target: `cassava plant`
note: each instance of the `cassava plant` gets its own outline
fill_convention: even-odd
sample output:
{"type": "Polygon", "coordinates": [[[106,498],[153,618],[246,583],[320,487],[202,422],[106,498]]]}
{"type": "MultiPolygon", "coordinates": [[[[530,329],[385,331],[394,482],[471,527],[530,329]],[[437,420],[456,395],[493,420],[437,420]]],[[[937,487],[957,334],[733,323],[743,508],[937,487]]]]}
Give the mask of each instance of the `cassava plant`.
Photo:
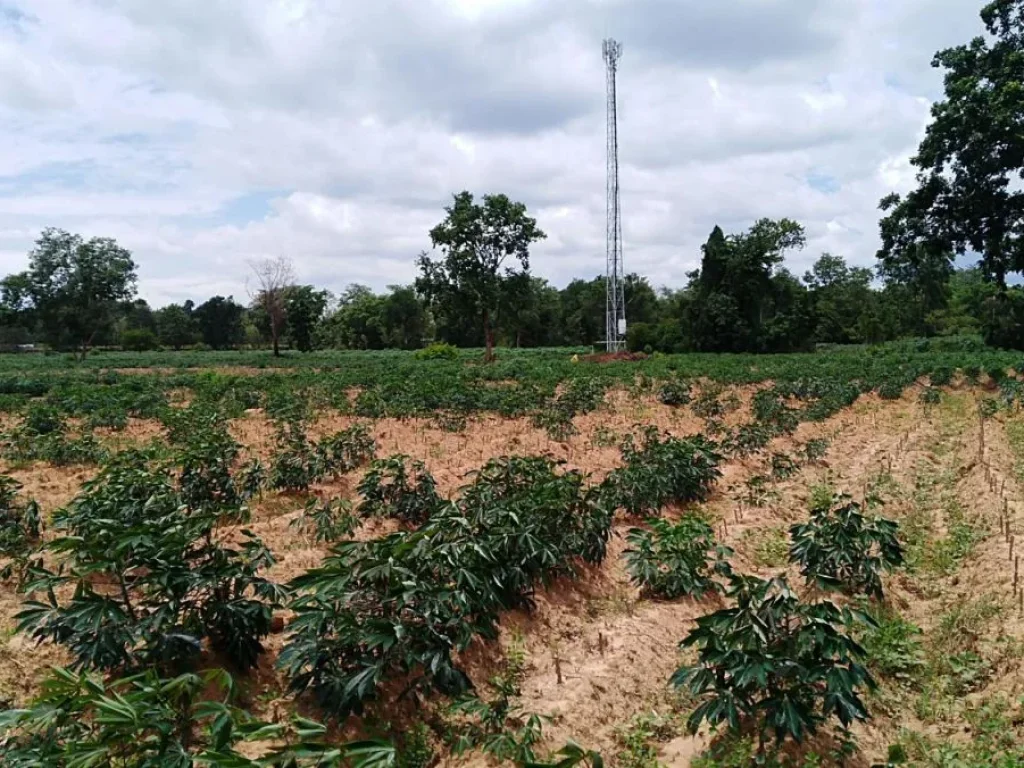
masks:
{"type": "Polygon", "coordinates": [[[647,596],[672,600],[682,596],[698,597],[723,589],[714,577],[732,574],[728,559],[733,553],[730,548],[715,541],[713,529],[706,521],[694,515],[687,515],[676,523],[660,518],[653,518],[646,521],[650,529],[632,528],[626,536],[629,549],[624,552],[627,570],[634,584],[647,596]]]}
{"type": "Polygon", "coordinates": [[[797,564],[808,583],[826,589],[840,589],[852,594],[863,594],[879,599],[883,598],[882,574],[901,565],[904,560],[904,552],[898,538],[898,523],[880,517],[864,515],[860,504],[845,495],[834,495],[828,505],[820,505],[812,510],[809,522],[791,526],[790,562],[797,564]]]}
{"type": "Polygon", "coordinates": [[[324,725],[298,716],[284,723],[261,722],[234,705],[234,683],[224,670],[187,673],[171,678],[159,678],[153,670],[107,681],[99,676],[57,668],[49,676],[35,700],[27,708],[0,712],[0,762],[10,768],[193,768],[396,768],[397,753],[391,742],[369,740],[344,744],[329,743],[324,725]],[[248,741],[276,744],[270,750],[260,749],[262,757],[252,758],[237,747],[248,741]]]}
{"type": "Polygon", "coordinates": [[[0,557],[19,557],[25,555],[40,539],[41,518],[39,506],[34,500],[23,500],[19,497],[22,484],[10,476],[0,474],[0,557]]]}
{"type": "Polygon", "coordinates": [[[478,472],[454,503],[440,507],[422,527],[369,541],[339,543],[321,567],[296,579],[291,586],[299,593],[291,605],[296,614],[292,634],[279,659],[297,693],[311,688],[321,705],[337,716],[361,712],[365,701],[375,696],[386,681],[404,677],[412,687],[432,687],[453,696],[469,689],[469,679],[456,662],[452,652],[465,650],[477,637],[494,638],[500,610],[528,606],[534,585],[558,574],[571,573],[577,561],[599,562],[604,556],[612,515],[579,473],[557,474],[551,461],[531,456],[493,459],[478,472]]]}
{"type": "Polygon", "coordinates": [[[424,524],[442,502],[436,488],[436,482],[421,461],[415,461],[404,455],[395,455],[387,458],[373,461],[358,487],[362,500],[358,508],[359,515],[370,517],[389,517],[414,526],[424,524]]]}
{"type": "Polygon", "coordinates": [[[150,466],[144,453],[124,452],[109,465],[65,508],[54,513],[54,528],[63,534],[45,547],[55,571],[37,564],[28,574],[25,591],[44,595],[43,599],[28,599],[17,617],[19,630],[40,641],[50,641],[64,646],[73,654],[73,668],[131,670],[150,665],[173,674],[187,667],[198,657],[204,640],[234,666],[244,670],[253,667],[262,648],[261,639],[270,632],[272,607],[283,599],[283,591],[257,573],[274,563],[270,551],[250,532],[242,530],[242,544],[237,548],[217,540],[218,513],[188,506],[176,486],[170,469],[150,466]]]}
{"type": "Polygon", "coordinates": [[[782,577],[766,581],[754,577],[735,575],[728,592],[735,605],[698,618],[697,625],[680,644],[697,650],[697,662],[680,667],[670,680],[701,701],[688,718],[688,727],[694,734],[705,720],[711,727],[724,725],[737,734],[749,726],[758,736],[760,754],[770,735],[780,744],[789,738],[800,742],[833,717],[845,728],[869,716],[861,693],[876,686],[862,660],[866,654],[847,631],[855,621],[871,622],[867,616],[837,606],[830,601],[801,602],[782,577]]]}
{"type": "Polygon", "coordinates": [[[315,543],[334,542],[349,536],[358,528],[359,520],[352,512],[352,504],[345,498],[321,500],[312,498],[307,501],[303,510],[289,525],[300,533],[311,537],[315,543]]]}
{"type": "Polygon", "coordinates": [[[640,448],[636,447],[633,437],[628,435],[621,448],[624,465],[610,472],[604,483],[605,490],[616,505],[632,515],[655,515],[665,504],[698,501],[706,499],[711,487],[721,474],[718,466],[721,460],[717,444],[699,435],[686,438],[660,437],[656,428],[650,427],[644,431],[640,448]]]}

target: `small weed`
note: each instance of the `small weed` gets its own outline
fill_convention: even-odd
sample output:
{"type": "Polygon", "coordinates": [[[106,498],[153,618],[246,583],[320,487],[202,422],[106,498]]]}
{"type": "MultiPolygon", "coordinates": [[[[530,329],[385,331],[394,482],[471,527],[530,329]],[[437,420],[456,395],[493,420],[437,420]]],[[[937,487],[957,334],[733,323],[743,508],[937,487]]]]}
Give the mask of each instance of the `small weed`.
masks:
{"type": "Polygon", "coordinates": [[[677,736],[682,730],[682,723],[678,716],[672,714],[666,715],[653,711],[639,714],[633,717],[628,725],[618,731],[617,738],[622,748],[617,757],[617,764],[623,768],[656,768],[660,765],[658,761],[656,744],[666,742],[677,736]]]}
{"type": "Polygon", "coordinates": [[[767,529],[745,531],[743,539],[749,552],[752,544],[752,559],[755,565],[759,567],[776,568],[783,567],[788,563],[789,549],[788,538],[785,529],[781,527],[773,527],[767,529]]]}

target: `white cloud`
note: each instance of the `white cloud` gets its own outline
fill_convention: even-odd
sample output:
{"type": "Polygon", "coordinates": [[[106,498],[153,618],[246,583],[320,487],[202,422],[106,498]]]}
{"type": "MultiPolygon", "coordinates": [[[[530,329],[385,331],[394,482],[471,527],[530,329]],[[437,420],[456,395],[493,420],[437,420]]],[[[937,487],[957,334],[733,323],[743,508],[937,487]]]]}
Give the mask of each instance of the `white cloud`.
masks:
{"type": "Polygon", "coordinates": [[[139,261],[142,293],[156,303],[223,292],[244,296],[246,260],[263,255],[290,254],[302,278],[338,290],[354,280],[378,287],[414,278],[414,260],[454,191],[505,192],[527,203],[549,236],[534,252],[534,270],[558,283],[602,272],[604,241],[604,77],[600,41],[611,34],[625,42],[619,81],[626,268],[648,274],[655,283],[681,284],[699,259],[699,246],[715,223],[735,232],[763,216],[787,216],[806,224],[810,245],[790,265],[799,274],[823,249],[841,253],[857,264],[871,264],[877,244],[877,201],[913,182],[908,164],[942,80],[929,64],[935,49],[966,40],[980,29],[974,0],[752,0],[734,4],[707,0],[379,0],[373,4],[327,0],[0,0],[0,271],[21,268],[34,233],[46,225],[118,238],[139,261]]]}

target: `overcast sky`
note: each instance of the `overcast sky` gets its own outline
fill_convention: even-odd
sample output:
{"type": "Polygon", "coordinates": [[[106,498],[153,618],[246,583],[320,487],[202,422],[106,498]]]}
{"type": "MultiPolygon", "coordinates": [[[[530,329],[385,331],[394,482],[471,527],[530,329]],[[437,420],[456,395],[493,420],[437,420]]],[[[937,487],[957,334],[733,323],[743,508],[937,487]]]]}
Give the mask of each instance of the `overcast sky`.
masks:
{"type": "Polygon", "coordinates": [[[826,249],[864,266],[875,262],[879,198],[914,179],[907,161],[922,135],[931,102],[941,94],[941,74],[929,66],[934,51],[980,34],[979,0],[0,0],[0,275],[24,268],[31,243],[45,225],[114,238],[135,253],[142,295],[155,305],[219,293],[244,297],[248,261],[266,256],[289,255],[301,280],[339,291],[354,281],[380,289],[415,277],[414,260],[453,192],[504,193],[525,202],[549,238],[533,250],[533,271],[558,285],[604,271],[605,80],[600,40],[613,35],[625,46],[618,76],[625,269],[648,275],[655,285],[682,285],[713,225],[740,232],[761,216],[795,218],[807,227],[808,247],[788,260],[799,275],[826,249]]]}

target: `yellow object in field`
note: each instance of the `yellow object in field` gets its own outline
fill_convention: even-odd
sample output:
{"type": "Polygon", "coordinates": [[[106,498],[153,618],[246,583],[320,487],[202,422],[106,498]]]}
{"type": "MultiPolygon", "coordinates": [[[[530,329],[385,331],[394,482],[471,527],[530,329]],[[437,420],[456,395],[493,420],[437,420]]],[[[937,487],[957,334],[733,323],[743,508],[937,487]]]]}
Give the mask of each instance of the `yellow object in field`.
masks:
{"type": "Polygon", "coordinates": [[[571,359],[572,364],[573,363],[577,363],[579,362],[579,358],[578,354],[574,354],[571,359]]]}

